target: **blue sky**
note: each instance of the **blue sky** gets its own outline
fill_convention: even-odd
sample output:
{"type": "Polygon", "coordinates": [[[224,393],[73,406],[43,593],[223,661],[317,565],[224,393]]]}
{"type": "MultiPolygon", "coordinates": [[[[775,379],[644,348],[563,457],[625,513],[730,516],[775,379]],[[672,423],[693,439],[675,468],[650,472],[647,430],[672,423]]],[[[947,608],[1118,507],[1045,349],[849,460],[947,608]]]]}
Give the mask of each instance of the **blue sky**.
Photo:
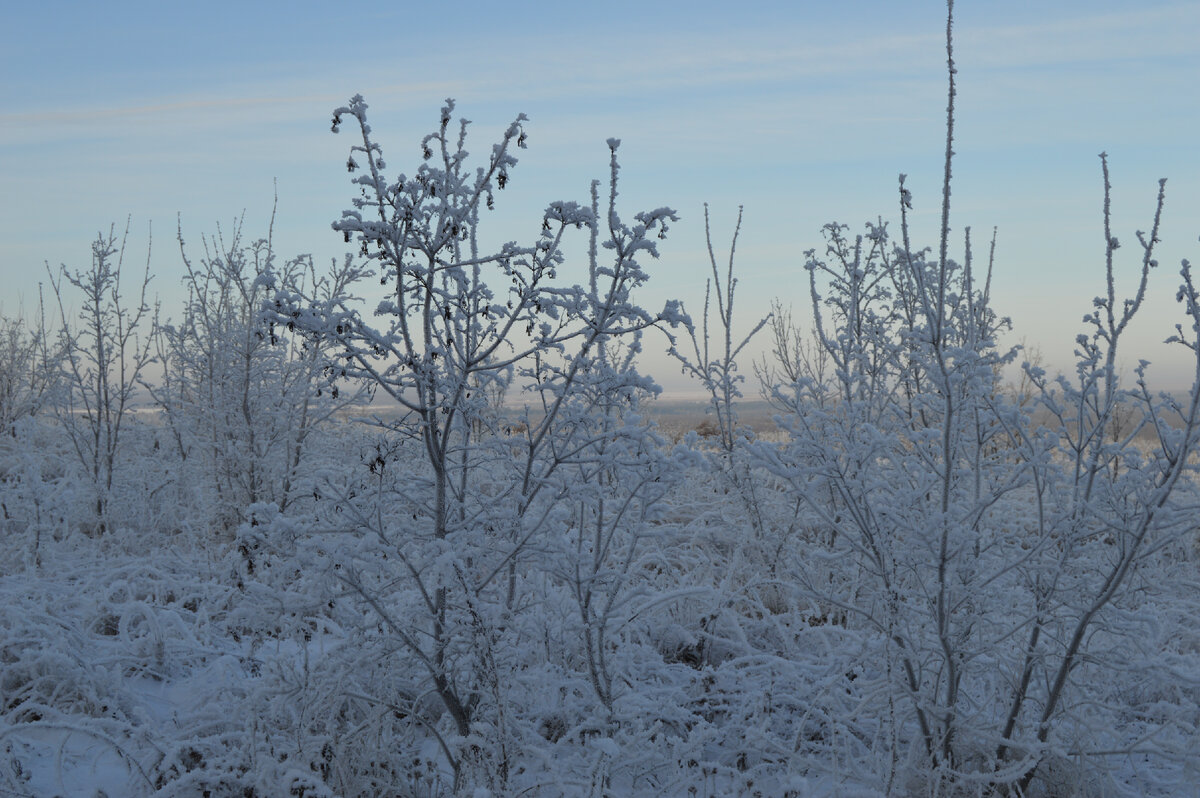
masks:
{"type": "MultiPolygon", "coordinates": [[[[330,110],[360,92],[372,106],[372,124],[392,166],[410,168],[445,96],[457,98],[459,113],[474,120],[474,151],[483,152],[516,112],[528,113],[530,141],[494,221],[497,237],[523,239],[536,232],[541,210],[552,199],[585,199],[590,178],[606,176],[606,137],[621,137],[625,212],[668,204],[682,214],[654,267],[646,305],[677,295],[698,312],[706,270],[701,203],[710,202],[718,244],[726,240],[740,203],[746,214],[739,251],[741,319],[747,328],[775,295],[807,314],[802,252],[820,243],[820,225],[837,219],[859,230],[866,219],[896,217],[896,174],[907,172],[916,203],[915,237],[933,245],[939,208],[945,96],[944,5],[936,2],[726,2],[362,4],[335,10],[334,4],[8,3],[0,39],[0,306],[7,315],[33,308],[46,263],[85,266],[95,232],[132,216],[133,263],[144,258],[148,226],[153,225],[152,272],[167,315],[177,306],[182,268],[174,240],[177,213],[190,243],[244,212],[249,237],[264,235],[278,181],[277,246],[283,254],[310,252],[324,261],[342,252],[341,238],[328,228],[353,195],[343,166],[350,138],[329,133],[330,110]]],[[[972,226],[980,243],[998,225],[996,304],[1017,325],[1012,339],[1039,344],[1053,367],[1067,368],[1080,319],[1103,287],[1099,151],[1111,154],[1116,235],[1122,237],[1126,285],[1137,280],[1133,230],[1149,227],[1158,177],[1169,178],[1159,269],[1151,302],[1123,360],[1153,359],[1162,388],[1187,387],[1180,361],[1158,345],[1177,319],[1173,300],[1179,258],[1200,259],[1200,90],[1200,4],[1160,2],[960,2],[955,10],[959,103],[952,227],[972,226]]],[[[670,389],[684,389],[676,367],[649,353],[646,366],[670,389]]]]}

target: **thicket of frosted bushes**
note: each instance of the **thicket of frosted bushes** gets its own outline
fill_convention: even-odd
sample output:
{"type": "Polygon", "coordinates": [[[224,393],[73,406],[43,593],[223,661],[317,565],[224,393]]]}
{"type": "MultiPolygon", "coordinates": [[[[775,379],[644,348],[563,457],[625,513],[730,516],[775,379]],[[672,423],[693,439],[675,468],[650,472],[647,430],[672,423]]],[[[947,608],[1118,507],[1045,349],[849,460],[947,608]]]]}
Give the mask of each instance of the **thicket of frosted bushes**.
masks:
{"type": "MultiPolygon", "coordinates": [[[[675,212],[665,207],[632,215],[618,206],[618,141],[610,140],[609,178],[580,203],[552,202],[528,236],[489,251],[480,236],[526,142],[520,116],[482,158],[467,156],[467,129],[448,102],[411,173],[389,172],[358,96],[333,116],[355,138],[347,163],[359,197],[333,226],[359,251],[329,269],[279,257],[270,238],[248,242],[238,227],[183,249],[187,303],[169,312],[148,305],[148,272],[131,285],[124,244],[112,233],[97,238],[89,268],[57,273],[40,319],[5,319],[0,330],[0,657],[0,791],[11,794],[322,796],[559,795],[1179,795],[1200,781],[1195,452],[1200,429],[1200,389],[1181,397],[1154,393],[1144,365],[1131,383],[1116,370],[1123,333],[1141,306],[1152,267],[1164,192],[1130,257],[1133,291],[1124,296],[1105,158],[1099,294],[1078,338],[1076,370],[1057,378],[1028,363],[1017,391],[1000,374],[1020,353],[998,345],[1009,323],[990,306],[992,263],[950,238],[949,199],[954,89],[951,57],[944,209],[936,250],[911,243],[903,178],[897,225],[825,226],[823,247],[806,253],[813,330],[799,328],[785,309],[744,325],[735,315],[735,235],[726,264],[709,242],[712,275],[701,314],[691,318],[677,302],[649,311],[636,298],[675,212]],[[666,333],[681,364],[711,393],[709,435],[669,439],[651,421],[656,384],[638,369],[638,354],[666,333]],[[753,364],[781,431],[759,439],[737,421],[743,371],[753,364]],[[742,326],[769,341],[769,358],[747,364],[742,326]],[[581,239],[588,257],[574,264],[563,253],[581,239]]],[[[1178,345],[1190,348],[1200,378],[1200,309],[1186,262],[1180,272],[1178,345]]]]}

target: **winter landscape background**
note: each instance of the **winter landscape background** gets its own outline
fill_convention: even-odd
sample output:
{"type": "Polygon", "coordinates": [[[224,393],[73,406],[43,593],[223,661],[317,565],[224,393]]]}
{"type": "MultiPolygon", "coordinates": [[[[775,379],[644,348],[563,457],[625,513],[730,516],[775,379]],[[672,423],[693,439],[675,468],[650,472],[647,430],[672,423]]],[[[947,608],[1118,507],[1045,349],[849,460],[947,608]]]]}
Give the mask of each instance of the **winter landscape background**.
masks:
{"type": "Polygon", "coordinates": [[[471,5],[451,15],[401,6],[332,19],[318,11],[82,9],[65,25],[42,9],[13,10],[4,43],[3,128],[5,291],[0,309],[0,753],[0,794],[209,796],[828,795],[1049,796],[1194,795],[1200,782],[1196,448],[1200,440],[1200,307],[1186,256],[1195,256],[1200,184],[1190,97],[1200,16],[1192,5],[1064,4],[1049,12],[994,3],[918,9],[878,3],[864,22],[804,6],[573,11],[559,18],[520,5],[501,23],[471,5]]]}

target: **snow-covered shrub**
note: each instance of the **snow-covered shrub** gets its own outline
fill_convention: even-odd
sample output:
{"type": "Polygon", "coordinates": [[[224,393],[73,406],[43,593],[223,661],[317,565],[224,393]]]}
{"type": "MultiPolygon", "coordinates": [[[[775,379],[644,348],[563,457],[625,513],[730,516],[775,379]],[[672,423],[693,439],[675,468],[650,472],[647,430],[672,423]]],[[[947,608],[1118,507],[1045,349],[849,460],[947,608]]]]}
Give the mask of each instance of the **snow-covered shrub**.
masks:
{"type": "Polygon", "coordinates": [[[656,254],[654,239],[675,216],[666,208],[639,214],[631,226],[616,211],[618,142],[612,139],[608,211],[601,214],[596,182],[589,207],[565,201],[550,204],[532,245],[507,244],[494,253],[481,252],[479,228],[516,162],[513,149],[525,146],[524,116],[509,126],[480,167],[468,167],[465,120],[456,135],[451,127],[452,103],[445,105],[438,129],[422,141],[424,161],[411,177],[385,178],[381,151],[366,122],[366,104],[358,96],[334,114],[335,130],[346,117],[354,120],[361,138],[347,162],[364,194],[334,227],[361,245],[361,262],[347,261],[334,278],[346,291],[322,299],[276,284],[274,323],[304,330],[323,346],[337,345],[344,375],[364,381],[402,408],[398,421],[375,420],[382,433],[378,454],[348,478],[343,475],[319,488],[326,500],[320,526],[345,536],[327,566],[370,612],[390,651],[402,697],[437,696],[440,718],[423,732],[438,739],[454,781],[504,789],[527,731],[514,724],[511,690],[515,674],[538,663],[528,657],[547,592],[570,585],[580,612],[581,654],[568,668],[585,667],[599,703],[611,707],[614,678],[604,637],[624,594],[651,516],[668,483],[653,488],[661,443],[635,413],[637,396],[654,385],[632,368],[641,329],[680,319],[675,305],[653,315],[635,305],[630,295],[647,277],[637,258],[656,254]],[[563,285],[557,273],[568,267],[561,246],[573,227],[591,232],[585,285],[563,285]],[[517,435],[508,435],[487,396],[517,381],[527,394],[517,435]],[[389,288],[372,321],[362,315],[347,290],[368,278],[389,288]],[[571,560],[547,566],[543,552],[565,548],[571,560]]]}
{"type": "MultiPolygon", "coordinates": [[[[16,436],[16,422],[24,418],[34,416],[42,409],[53,387],[54,373],[51,354],[42,337],[40,330],[29,327],[23,318],[0,317],[0,435],[16,436]]],[[[0,472],[1,479],[5,472],[0,472]]]]}
{"type": "Polygon", "coordinates": [[[111,525],[108,515],[114,478],[124,451],[123,432],[133,422],[132,405],[142,372],[151,361],[149,325],[153,309],[146,303],[150,279],[149,258],[132,303],[121,292],[128,227],[118,245],[114,229],[98,235],[92,246],[91,266],[73,271],[62,265],[58,273],[48,273],[57,304],[60,327],[57,350],[63,352],[58,366],[62,389],[54,392],[52,407],[73,448],[94,495],[94,530],[104,532],[111,525]],[[67,312],[74,293],[80,303],[77,316],[73,321],[67,312]]]}
{"type": "Polygon", "coordinates": [[[164,417],[183,480],[196,488],[195,500],[213,531],[229,531],[243,520],[246,508],[259,502],[273,502],[283,511],[302,488],[300,469],[312,432],[353,399],[353,393],[343,397],[331,379],[331,364],[326,349],[260,317],[272,284],[317,292],[343,290],[318,278],[310,257],[302,256],[279,263],[270,237],[244,244],[241,222],[236,222],[227,240],[221,233],[203,239],[203,255],[193,262],[179,233],[188,297],[180,319],[155,326],[156,353],[162,368],[162,378],[148,387],[164,417]]]}
{"type": "Polygon", "coordinates": [[[58,429],[45,420],[28,417],[14,424],[11,436],[0,436],[0,531],[9,555],[0,566],[0,575],[13,574],[31,565],[35,569],[41,565],[43,549],[47,541],[64,539],[75,527],[81,497],[73,478],[74,454],[58,429]]]}
{"type": "Polygon", "coordinates": [[[737,359],[755,335],[770,322],[772,316],[763,317],[737,344],[734,334],[736,283],[734,266],[737,240],[742,224],[742,211],[740,207],[723,280],[713,248],[708,206],[704,210],[707,251],[712,276],[707,280],[700,331],[688,320],[686,325],[691,351],[685,354],[672,345],[670,352],[708,393],[708,409],[711,414],[695,431],[703,438],[714,438],[716,445],[709,455],[716,472],[723,476],[727,488],[744,513],[756,538],[764,534],[763,497],[757,483],[757,476],[747,460],[747,441],[754,433],[738,423],[737,402],[742,396],[740,386],[746,379],[738,370],[737,359]],[[715,295],[716,324],[709,321],[715,295]]]}
{"type": "Polygon", "coordinates": [[[790,442],[757,447],[768,470],[789,482],[796,502],[828,532],[795,576],[811,600],[838,612],[847,629],[874,636],[880,645],[878,665],[859,674],[855,689],[875,693],[873,755],[890,763],[885,785],[941,794],[1109,793],[1117,788],[1104,763],[1105,751],[1122,750],[1140,724],[1117,723],[1110,684],[1156,620],[1145,608],[1139,574],[1192,528],[1195,455],[1200,436],[1200,311],[1186,261],[1179,296],[1186,320],[1175,339],[1195,356],[1195,384],[1183,400],[1151,393],[1142,363],[1133,388],[1122,387],[1116,363],[1124,331],[1143,304],[1164,202],[1161,187],[1150,233],[1139,234],[1141,270],[1132,297],[1122,301],[1117,293],[1107,160],[1104,164],[1105,291],[1085,318],[1074,378],[1049,379],[1039,368],[1026,369],[1038,400],[1021,404],[1000,384],[1000,369],[1016,355],[997,346],[1006,323],[990,308],[991,265],[976,267],[967,228],[961,264],[948,257],[954,71],[951,57],[949,118],[940,246],[936,254],[912,248],[907,215],[912,201],[901,177],[901,241],[895,246],[882,222],[851,240],[842,225],[827,225],[825,253],[807,253],[816,341],[829,370],[805,373],[774,392],[790,442]]]}

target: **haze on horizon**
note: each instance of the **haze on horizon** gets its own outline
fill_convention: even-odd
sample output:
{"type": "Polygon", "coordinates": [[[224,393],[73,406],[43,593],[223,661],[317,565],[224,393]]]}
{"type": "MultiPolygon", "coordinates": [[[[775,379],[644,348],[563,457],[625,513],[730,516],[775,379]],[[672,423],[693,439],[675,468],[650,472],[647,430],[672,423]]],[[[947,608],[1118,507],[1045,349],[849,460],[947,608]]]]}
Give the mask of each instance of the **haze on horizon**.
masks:
{"type": "MultiPolygon", "coordinates": [[[[939,211],[945,101],[944,5],[869,1],[848,5],[785,2],[656,4],[652,9],[626,1],[546,13],[539,3],[506,4],[501,20],[491,4],[463,2],[450,11],[388,3],[336,14],[317,3],[181,6],[145,2],[71,6],[27,4],[9,7],[0,41],[0,203],[0,313],[29,315],[48,264],[86,265],[94,235],[131,217],[131,258],[140,263],[152,225],[154,286],[168,316],[182,299],[176,219],[190,247],[244,213],[247,238],[265,237],[277,184],[279,204],[273,238],[281,255],[311,251],[320,263],[345,251],[330,226],[354,194],[344,167],[350,136],[329,133],[329,112],[358,92],[371,104],[371,123],[393,169],[410,170],[446,96],[457,99],[457,113],[473,120],[473,150],[481,154],[516,113],[528,113],[530,142],[491,223],[498,239],[528,239],[550,200],[585,200],[590,179],[607,173],[606,137],[620,137],[625,212],[667,205],[679,211],[643,299],[648,308],[677,296],[698,316],[707,272],[702,203],[711,207],[715,245],[724,251],[740,204],[746,213],[738,250],[739,320],[747,330],[777,296],[803,321],[809,314],[803,251],[821,245],[820,226],[836,219],[857,232],[869,218],[896,219],[896,174],[905,172],[915,200],[914,243],[934,245],[939,211]]],[[[1100,151],[1109,152],[1114,189],[1114,222],[1127,288],[1136,283],[1139,252],[1133,232],[1150,228],[1158,177],[1168,178],[1158,269],[1124,364],[1152,359],[1151,384],[1162,389],[1185,389],[1191,380],[1162,342],[1182,317],[1173,302],[1180,258],[1200,258],[1200,156],[1193,140],[1200,116],[1194,85],[1200,72],[1200,5],[1072,0],[1055,4],[984,2],[956,6],[957,118],[952,255],[960,257],[962,229],[972,226],[977,256],[998,226],[995,306],[1014,320],[1012,339],[1041,347],[1048,368],[1069,370],[1080,319],[1103,288],[1100,151]]],[[[647,341],[644,368],[676,396],[695,390],[653,337],[647,341]]]]}

